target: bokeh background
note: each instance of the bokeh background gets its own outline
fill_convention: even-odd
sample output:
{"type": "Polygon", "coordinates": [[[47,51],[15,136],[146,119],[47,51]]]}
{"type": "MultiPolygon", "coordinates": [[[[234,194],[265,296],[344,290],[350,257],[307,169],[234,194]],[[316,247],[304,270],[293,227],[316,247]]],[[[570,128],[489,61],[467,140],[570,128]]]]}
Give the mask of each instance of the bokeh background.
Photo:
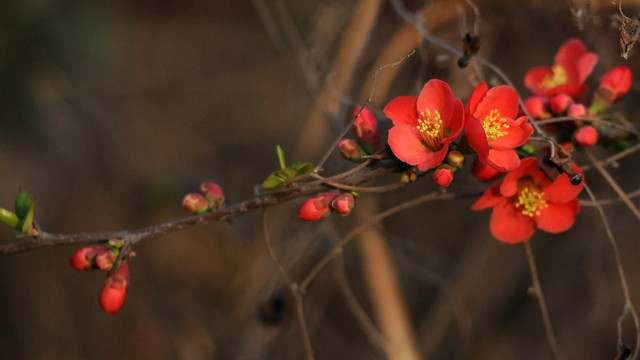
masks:
{"type": "MultiPolygon", "coordinates": [[[[282,144],[290,162],[317,162],[346,123],[355,105],[366,100],[374,70],[415,48],[417,53],[400,66],[381,72],[371,107],[386,129],[390,125],[379,110],[394,96],[413,94],[430,78],[449,80],[455,95],[464,99],[479,78],[495,84],[498,80],[490,71],[472,66],[459,70],[454,56],[424,41],[402,22],[387,1],[220,0],[154,1],[4,0],[0,8],[0,206],[11,209],[16,193],[29,189],[36,197],[36,220],[45,231],[65,233],[134,229],[187,216],[180,206],[182,195],[195,191],[201,181],[212,180],[224,187],[229,204],[253,198],[255,186],[277,167],[275,145],[282,144]]],[[[131,284],[124,307],[116,316],[103,313],[97,301],[105,274],[72,271],[68,260],[78,246],[53,247],[0,258],[0,359],[299,359],[306,358],[290,299],[283,295],[275,318],[270,300],[283,284],[263,245],[259,214],[247,214],[226,222],[202,226],[140,243],[131,262],[131,284]]],[[[422,359],[550,359],[538,302],[528,291],[531,281],[523,247],[500,244],[488,232],[489,212],[471,212],[472,197],[422,205],[389,218],[381,225],[422,359]]],[[[617,324],[624,302],[611,247],[594,208],[584,207],[574,228],[562,235],[535,234],[532,244],[563,359],[614,359],[617,349],[617,324]]],[[[479,1],[481,53],[510,76],[523,96],[528,96],[521,79],[532,66],[550,65],[557,47],[571,37],[579,37],[601,58],[589,80],[592,88],[603,73],[622,62],[614,19],[618,6],[608,1],[591,1],[594,11],[580,31],[572,18],[568,1],[479,1]]],[[[304,301],[306,322],[317,359],[382,359],[386,356],[368,339],[346,301],[345,284],[375,323],[373,304],[363,267],[363,244],[354,242],[345,248],[344,256],[316,279],[304,301]]],[[[269,233],[280,260],[294,280],[299,281],[336,241],[369,215],[434,190],[428,178],[389,194],[362,194],[363,205],[347,218],[334,216],[320,223],[304,224],[295,217],[298,200],[269,209],[269,233]]],[[[617,236],[634,303],[640,304],[639,223],[620,202],[605,208],[617,236]]],[[[473,11],[465,1],[407,2],[412,11],[422,9],[425,25],[440,38],[460,48],[462,13],[472,29],[473,11]]],[[[637,188],[639,156],[631,155],[609,170],[627,192],[637,188]]],[[[635,78],[629,95],[615,107],[633,122],[639,116],[639,83],[635,78]]],[[[449,190],[458,193],[482,192],[487,185],[474,182],[465,168],[449,190]]],[[[601,199],[615,195],[595,171],[588,171],[587,180],[601,199]]],[[[325,167],[328,174],[350,167],[334,154],[325,167]]],[[[622,340],[633,347],[635,330],[627,318],[622,340]]],[[[626,62],[634,74],[640,73],[638,54],[626,62]]],[[[0,242],[15,241],[12,230],[1,228],[0,242]]],[[[639,2],[625,1],[629,16],[639,13],[639,2]]],[[[605,148],[597,152],[602,158],[613,152],[605,148]]]]}

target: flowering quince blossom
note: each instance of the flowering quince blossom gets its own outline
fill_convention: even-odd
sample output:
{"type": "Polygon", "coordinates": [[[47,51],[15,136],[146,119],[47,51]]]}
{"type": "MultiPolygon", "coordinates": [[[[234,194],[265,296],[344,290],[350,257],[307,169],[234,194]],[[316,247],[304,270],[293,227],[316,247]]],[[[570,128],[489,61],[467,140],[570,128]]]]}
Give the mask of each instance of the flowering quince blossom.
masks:
{"type": "Polygon", "coordinates": [[[480,161],[485,162],[497,170],[504,172],[519,167],[520,159],[513,149],[524,144],[529,138],[533,130],[526,116],[522,116],[515,119],[519,110],[518,96],[514,88],[504,85],[488,89],[486,82],[481,82],[472,92],[467,102],[465,110],[465,135],[471,147],[478,153],[480,161]]]}
{"type": "Polygon", "coordinates": [[[461,132],[463,128],[463,107],[460,99],[455,99],[448,84],[440,80],[432,79],[425,84],[418,97],[412,96],[403,96],[392,100],[383,110],[387,117],[392,121],[394,126],[390,129],[388,137],[388,144],[397,158],[407,164],[417,166],[420,171],[426,171],[441,163],[446,156],[449,146],[461,132]]]}
{"type": "Polygon", "coordinates": [[[597,55],[591,52],[587,52],[585,46],[582,41],[576,38],[572,38],[565,42],[556,53],[552,67],[537,67],[529,71],[525,76],[525,86],[536,95],[551,96],[562,93],[574,97],[586,91],[587,87],[584,83],[586,79],[592,71],[598,59],[597,55]]]}
{"type": "Polygon", "coordinates": [[[593,102],[591,106],[591,111],[595,113],[600,113],[610,107],[628,92],[631,86],[632,80],[632,75],[630,69],[623,65],[621,65],[612,69],[604,75],[601,79],[599,87],[594,96],[593,102]]]}
{"type": "Polygon", "coordinates": [[[107,281],[101,292],[99,299],[100,305],[105,312],[115,314],[121,309],[125,299],[130,277],[129,266],[127,262],[122,262],[115,273],[108,277],[107,281]]]}
{"type": "MultiPolygon", "coordinates": [[[[527,241],[534,233],[536,228],[552,233],[558,233],[568,230],[574,223],[576,215],[580,208],[577,196],[583,188],[584,180],[579,186],[572,185],[568,175],[564,173],[558,176],[554,182],[550,181],[539,168],[538,158],[530,157],[522,160],[520,167],[506,174],[504,180],[488,189],[472,207],[475,211],[493,207],[490,223],[490,230],[494,237],[503,242],[510,243],[517,243],[527,241]]],[[[578,173],[583,174],[574,163],[571,168],[578,173]]]]}

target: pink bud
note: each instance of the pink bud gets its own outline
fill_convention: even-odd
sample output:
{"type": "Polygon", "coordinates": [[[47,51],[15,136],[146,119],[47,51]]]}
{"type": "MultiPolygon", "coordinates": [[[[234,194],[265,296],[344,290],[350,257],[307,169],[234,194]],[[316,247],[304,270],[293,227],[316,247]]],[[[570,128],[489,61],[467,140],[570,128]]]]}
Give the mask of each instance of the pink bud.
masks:
{"type": "Polygon", "coordinates": [[[464,165],[465,159],[463,154],[459,151],[454,150],[454,151],[449,152],[449,153],[446,158],[448,163],[453,167],[456,168],[460,168],[464,165]]]}
{"type": "Polygon", "coordinates": [[[587,109],[585,105],[580,103],[577,103],[570,105],[568,109],[567,108],[567,113],[569,116],[580,117],[586,117],[587,115],[587,109]]]}
{"type": "Polygon", "coordinates": [[[573,100],[571,96],[563,93],[553,96],[550,100],[550,105],[552,112],[556,114],[560,114],[564,113],[571,104],[573,104],[573,100]]]}
{"type": "Polygon", "coordinates": [[[594,145],[597,143],[599,136],[597,130],[593,126],[589,125],[584,125],[576,130],[574,133],[574,136],[577,143],[585,147],[589,147],[594,145]]]}
{"type": "Polygon", "coordinates": [[[217,210],[224,206],[225,197],[222,188],[218,184],[211,182],[205,182],[201,184],[200,189],[201,193],[204,195],[208,202],[209,210],[217,210]]]}
{"type": "Polygon", "coordinates": [[[113,266],[116,260],[117,256],[113,252],[109,251],[106,251],[99,254],[95,257],[95,263],[97,267],[101,270],[106,271],[110,270],[113,266]]]}
{"type": "Polygon", "coordinates": [[[190,193],[185,196],[182,201],[182,205],[187,211],[199,214],[206,212],[209,208],[209,204],[207,200],[203,195],[196,193],[190,193]]]}
{"type": "Polygon", "coordinates": [[[341,215],[345,216],[349,214],[353,208],[355,203],[355,199],[352,193],[343,193],[334,198],[331,203],[331,207],[337,211],[341,215]]]}
{"type": "Polygon", "coordinates": [[[524,100],[524,105],[527,110],[533,118],[538,120],[551,118],[551,115],[548,111],[548,104],[549,102],[547,98],[542,96],[532,96],[524,100]]]}
{"type": "MultiPolygon", "coordinates": [[[[368,154],[372,154],[377,150],[380,143],[380,134],[376,119],[372,112],[365,107],[361,112],[359,117],[354,122],[354,128],[359,142],[362,147],[368,154]]],[[[357,107],[354,112],[354,116],[360,111],[361,107],[357,107]]]]}
{"type": "Polygon", "coordinates": [[[121,308],[124,302],[128,286],[130,276],[129,271],[129,267],[127,262],[122,262],[116,272],[110,276],[108,278],[105,285],[102,290],[99,299],[100,304],[104,312],[116,314],[121,308]]]}
{"type": "Polygon", "coordinates": [[[349,139],[342,139],[338,144],[338,148],[343,158],[355,162],[364,162],[364,158],[361,157],[366,154],[363,149],[359,146],[355,140],[349,139]]]}
{"type": "Polygon", "coordinates": [[[493,180],[501,175],[502,173],[491,166],[486,162],[484,162],[476,158],[472,164],[471,173],[473,177],[481,181],[488,182],[493,180]]]}
{"type": "Polygon", "coordinates": [[[446,164],[442,164],[437,167],[433,173],[432,177],[434,182],[437,185],[441,187],[448,187],[451,183],[453,179],[454,175],[454,169],[450,166],[446,164]]]}
{"type": "Polygon", "coordinates": [[[330,209],[330,205],[334,198],[339,195],[339,191],[332,191],[330,192],[326,192],[320,193],[306,200],[301,206],[299,210],[299,219],[307,221],[315,221],[329,215],[330,209]]]}

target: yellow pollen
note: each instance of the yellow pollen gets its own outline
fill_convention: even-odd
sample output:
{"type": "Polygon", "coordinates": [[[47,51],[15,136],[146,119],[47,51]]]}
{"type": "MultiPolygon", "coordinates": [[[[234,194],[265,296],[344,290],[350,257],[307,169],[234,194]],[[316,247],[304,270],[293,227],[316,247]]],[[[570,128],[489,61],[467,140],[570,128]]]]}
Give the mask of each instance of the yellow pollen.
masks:
{"type": "Polygon", "coordinates": [[[440,142],[444,135],[444,130],[442,126],[442,122],[441,117],[438,111],[434,111],[436,117],[432,117],[430,110],[426,108],[425,112],[421,112],[419,117],[417,120],[418,124],[416,128],[420,132],[422,139],[426,146],[432,150],[436,151],[442,148],[442,144],[440,142]]]}
{"type": "Polygon", "coordinates": [[[501,118],[501,116],[497,109],[490,110],[489,116],[486,116],[482,123],[483,128],[485,132],[488,142],[490,142],[508,134],[507,130],[510,126],[506,124],[507,120],[506,118],[501,118]]]}
{"type": "Polygon", "coordinates": [[[530,217],[539,216],[542,209],[543,209],[549,206],[543,198],[544,193],[529,186],[525,186],[519,190],[517,194],[517,200],[515,204],[516,208],[521,208],[522,214],[530,217]]]}
{"type": "Polygon", "coordinates": [[[550,89],[558,85],[564,84],[568,83],[568,77],[566,72],[564,68],[560,65],[552,66],[553,75],[544,77],[538,85],[541,89],[546,89],[544,90],[550,89]]]}

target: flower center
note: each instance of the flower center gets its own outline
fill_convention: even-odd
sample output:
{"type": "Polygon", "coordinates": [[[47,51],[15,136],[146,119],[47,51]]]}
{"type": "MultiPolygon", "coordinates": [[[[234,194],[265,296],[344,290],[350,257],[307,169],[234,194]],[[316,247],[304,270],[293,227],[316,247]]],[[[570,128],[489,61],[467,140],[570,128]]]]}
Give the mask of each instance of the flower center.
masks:
{"type": "Polygon", "coordinates": [[[489,116],[486,116],[482,123],[483,128],[487,137],[487,141],[490,142],[508,134],[507,130],[510,126],[505,123],[507,122],[506,118],[501,118],[501,116],[497,109],[490,110],[489,116]]]}
{"type": "Polygon", "coordinates": [[[518,191],[517,195],[517,199],[515,204],[516,208],[521,209],[522,214],[531,217],[538,216],[540,215],[540,211],[548,206],[547,202],[543,198],[544,194],[545,193],[535,188],[533,185],[529,184],[524,186],[518,191]]]}
{"type": "Polygon", "coordinates": [[[553,74],[549,76],[544,77],[542,81],[537,85],[542,89],[547,90],[559,85],[568,83],[568,77],[566,71],[561,65],[557,65],[552,67],[553,74]]]}
{"type": "Polygon", "coordinates": [[[435,151],[442,149],[442,145],[440,142],[444,135],[444,129],[443,129],[441,117],[438,111],[434,111],[435,115],[433,118],[429,109],[427,109],[423,112],[421,112],[419,117],[417,120],[418,124],[416,128],[419,132],[425,145],[435,151]]]}

